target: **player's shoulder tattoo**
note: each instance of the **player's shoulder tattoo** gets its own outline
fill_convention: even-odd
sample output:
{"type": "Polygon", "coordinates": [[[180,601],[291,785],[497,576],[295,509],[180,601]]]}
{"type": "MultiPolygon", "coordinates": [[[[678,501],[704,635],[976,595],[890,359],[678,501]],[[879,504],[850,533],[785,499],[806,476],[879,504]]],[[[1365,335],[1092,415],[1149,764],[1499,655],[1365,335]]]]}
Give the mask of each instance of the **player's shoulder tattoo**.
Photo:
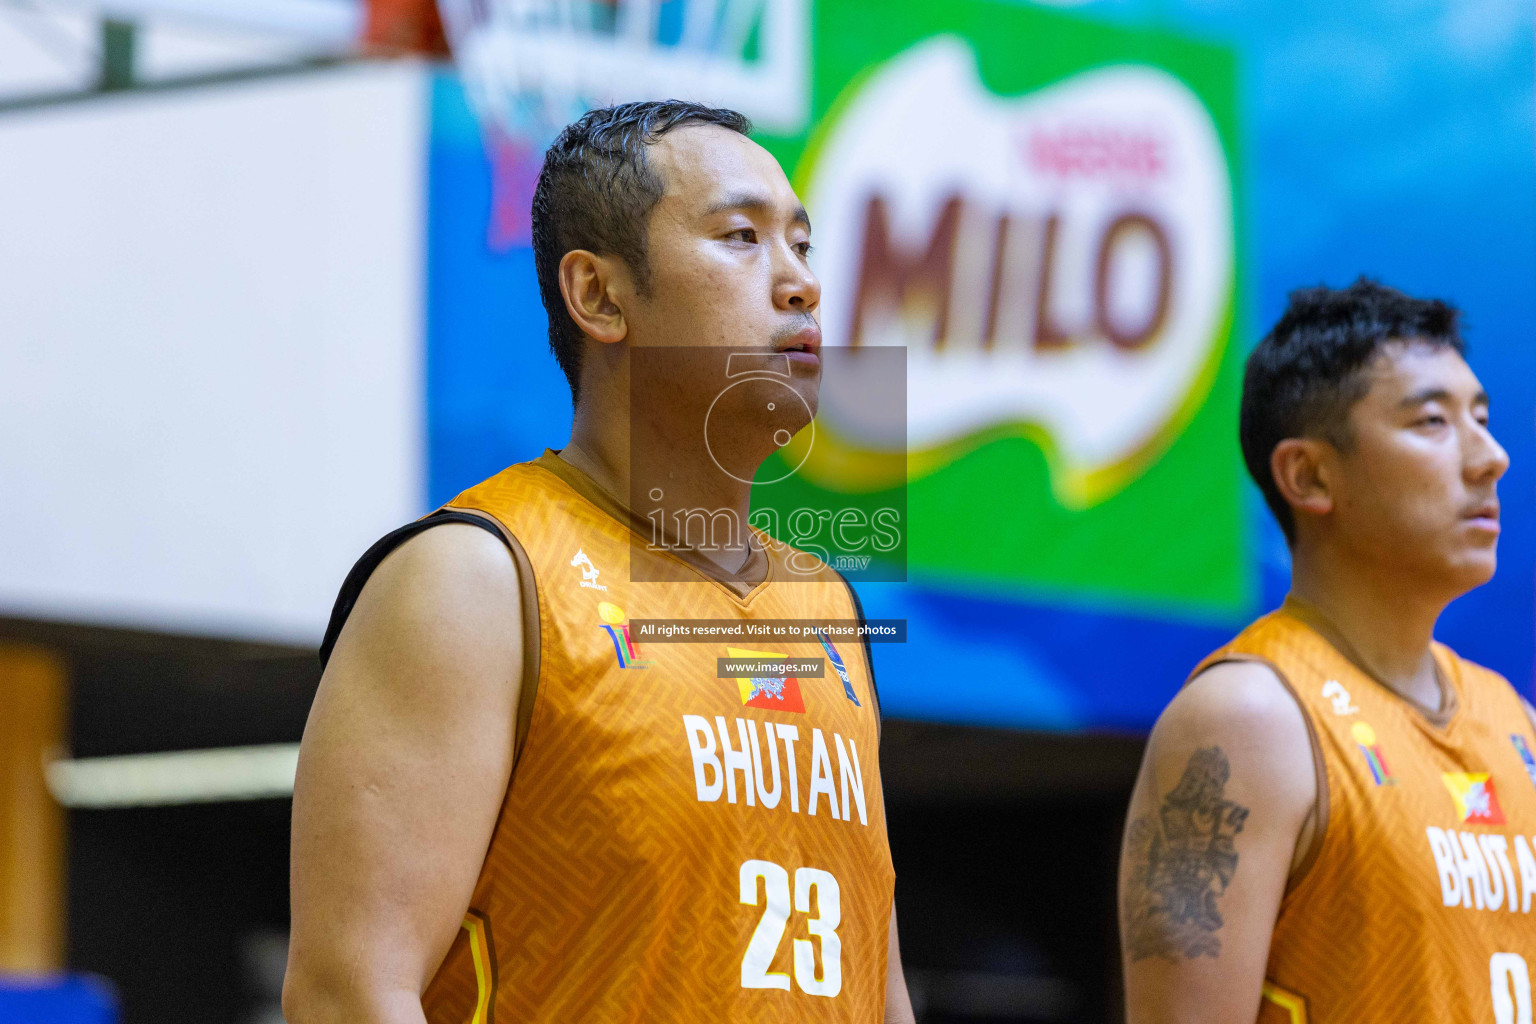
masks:
{"type": "Polygon", "coordinates": [[[1127,859],[1131,868],[1123,896],[1124,933],[1133,961],[1155,956],[1172,959],[1219,955],[1221,944],[1217,934],[1224,922],[1216,906],[1232,880],[1239,861],[1234,838],[1241,832],[1250,811],[1223,796],[1232,769],[1220,746],[1195,750],[1175,788],[1165,797],[1157,814],[1143,816],[1132,823],[1127,832],[1127,859]]]}

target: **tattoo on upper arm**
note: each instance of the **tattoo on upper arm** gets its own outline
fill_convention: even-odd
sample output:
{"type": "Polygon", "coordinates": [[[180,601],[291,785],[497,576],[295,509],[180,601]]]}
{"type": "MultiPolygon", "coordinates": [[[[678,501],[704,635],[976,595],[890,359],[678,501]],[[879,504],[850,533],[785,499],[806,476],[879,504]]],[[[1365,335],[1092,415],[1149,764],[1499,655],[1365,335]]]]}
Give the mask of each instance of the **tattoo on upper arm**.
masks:
{"type": "Polygon", "coordinates": [[[1221,944],[1216,934],[1224,923],[1216,904],[1231,882],[1239,860],[1234,841],[1243,828],[1250,810],[1223,798],[1230,771],[1229,761],[1219,746],[1197,750],[1190,758],[1179,782],[1164,800],[1158,814],[1143,816],[1131,825],[1127,834],[1127,860],[1132,864],[1123,899],[1126,939],[1133,961],[1155,956],[1171,960],[1219,955],[1221,944]]]}

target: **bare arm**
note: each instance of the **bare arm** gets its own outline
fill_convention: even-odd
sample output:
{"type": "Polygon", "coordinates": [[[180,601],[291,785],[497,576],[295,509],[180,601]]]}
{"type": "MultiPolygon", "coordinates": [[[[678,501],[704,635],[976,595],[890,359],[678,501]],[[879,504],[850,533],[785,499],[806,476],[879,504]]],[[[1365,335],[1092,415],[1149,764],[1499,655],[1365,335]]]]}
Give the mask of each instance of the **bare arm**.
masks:
{"type": "Polygon", "coordinates": [[[1295,701],[1269,667],[1236,662],[1216,665],[1188,685],[1163,713],[1151,736],[1131,804],[1120,863],[1121,931],[1128,1022],[1135,1024],[1225,1024],[1256,1020],[1273,928],[1288,879],[1312,839],[1318,782],[1305,720],[1295,701]]]}
{"type": "Polygon", "coordinates": [[[915,1017],[904,975],[901,959],[895,908],[893,906],[890,920],[887,981],[884,1020],[885,1024],[915,1024],[915,1017]]]}
{"type": "Polygon", "coordinates": [[[424,531],[387,557],[364,588],[323,676],[303,737],[294,797],[291,871],[292,937],[282,1005],[289,1024],[423,1024],[421,994],[459,931],[510,776],[523,644],[517,574],[505,546],[478,527],[450,523],[424,531]]]}

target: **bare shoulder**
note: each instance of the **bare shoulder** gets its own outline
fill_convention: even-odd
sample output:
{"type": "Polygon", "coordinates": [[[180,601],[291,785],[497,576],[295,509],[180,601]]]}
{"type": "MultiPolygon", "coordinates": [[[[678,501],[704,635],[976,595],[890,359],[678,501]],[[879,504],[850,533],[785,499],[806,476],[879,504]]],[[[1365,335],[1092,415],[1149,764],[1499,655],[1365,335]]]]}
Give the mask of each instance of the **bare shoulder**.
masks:
{"type": "Polygon", "coordinates": [[[1264,822],[1293,847],[1298,836],[1308,837],[1316,808],[1319,782],[1307,722],[1294,696],[1272,668],[1260,662],[1236,661],[1217,663],[1189,682],[1166,708],[1150,737],[1142,776],[1157,794],[1169,791],[1195,775],[1220,780],[1228,795],[1248,806],[1264,806],[1264,822]]]}
{"type": "Polygon", "coordinates": [[[1308,726],[1300,705],[1275,670],[1262,662],[1234,661],[1217,663],[1189,682],[1162,713],[1149,740],[1147,763],[1161,792],[1197,764],[1231,779],[1233,792],[1257,798],[1261,793],[1273,819],[1299,830],[1314,809],[1318,782],[1308,726]]]}
{"type": "Polygon", "coordinates": [[[367,586],[379,583],[387,588],[391,582],[403,582],[413,589],[427,586],[438,598],[470,587],[476,592],[475,597],[516,595],[518,583],[514,564],[505,543],[487,530],[461,522],[450,522],[420,532],[402,544],[381,562],[367,586]]]}
{"type": "Polygon", "coordinates": [[[1262,663],[1234,661],[1215,664],[1187,684],[1167,707],[1152,732],[1130,806],[1122,852],[1121,907],[1131,1021],[1172,1019],[1147,1008],[1199,1007],[1198,1019],[1253,1019],[1272,929],[1285,886],[1311,842],[1318,782],[1304,712],[1274,669],[1262,663]]]}
{"type": "Polygon", "coordinates": [[[283,1002],[291,1020],[381,1020],[378,993],[402,993],[413,1002],[458,933],[510,779],[522,661],[520,598],[516,566],[501,539],[474,525],[448,523],[419,532],[380,562],[358,596],[321,679],[301,744],[294,791],[291,869],[292,941],[283,1002]]]}
{"type": "Polygon", "coordinates": [[[1190,681],[1169,704],[1158,721],[1155,734],[1167,739],[1219,737],[1283,751],[1288,748],[1305,755],[1310,765],[1310,742],[1303,712],[1289,689],[1270,665],[1252,661],[1228,661],[1215,664],[1190,681]]]}
{"type": "Polygon", "coordinates": [[[337,643],[327,675],[360,663],[389,669],[388,675],[427,668],[509,672],[521,663],[522,637],[520,610],[522,597],[517,571],[507,546],[489,531],[468,524],[449,523],[420,532],[388,555],[379,565],[362,590],[337,643]]]}

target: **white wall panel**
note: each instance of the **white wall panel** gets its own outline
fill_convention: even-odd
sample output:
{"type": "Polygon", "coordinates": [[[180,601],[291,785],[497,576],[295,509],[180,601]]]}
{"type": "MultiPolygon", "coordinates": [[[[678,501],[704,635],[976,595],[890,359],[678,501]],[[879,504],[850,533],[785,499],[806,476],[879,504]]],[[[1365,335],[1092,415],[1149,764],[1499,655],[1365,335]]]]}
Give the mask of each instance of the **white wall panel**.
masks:
{"type": "Polygon", "coordinates": [[[115,96],[0,116],[0,613],[299,643],[317,641],[346,568],[378,534],[423,511],[422,266],[428,83],[423,66],[372,64],[188,91],[115,96]]]}

